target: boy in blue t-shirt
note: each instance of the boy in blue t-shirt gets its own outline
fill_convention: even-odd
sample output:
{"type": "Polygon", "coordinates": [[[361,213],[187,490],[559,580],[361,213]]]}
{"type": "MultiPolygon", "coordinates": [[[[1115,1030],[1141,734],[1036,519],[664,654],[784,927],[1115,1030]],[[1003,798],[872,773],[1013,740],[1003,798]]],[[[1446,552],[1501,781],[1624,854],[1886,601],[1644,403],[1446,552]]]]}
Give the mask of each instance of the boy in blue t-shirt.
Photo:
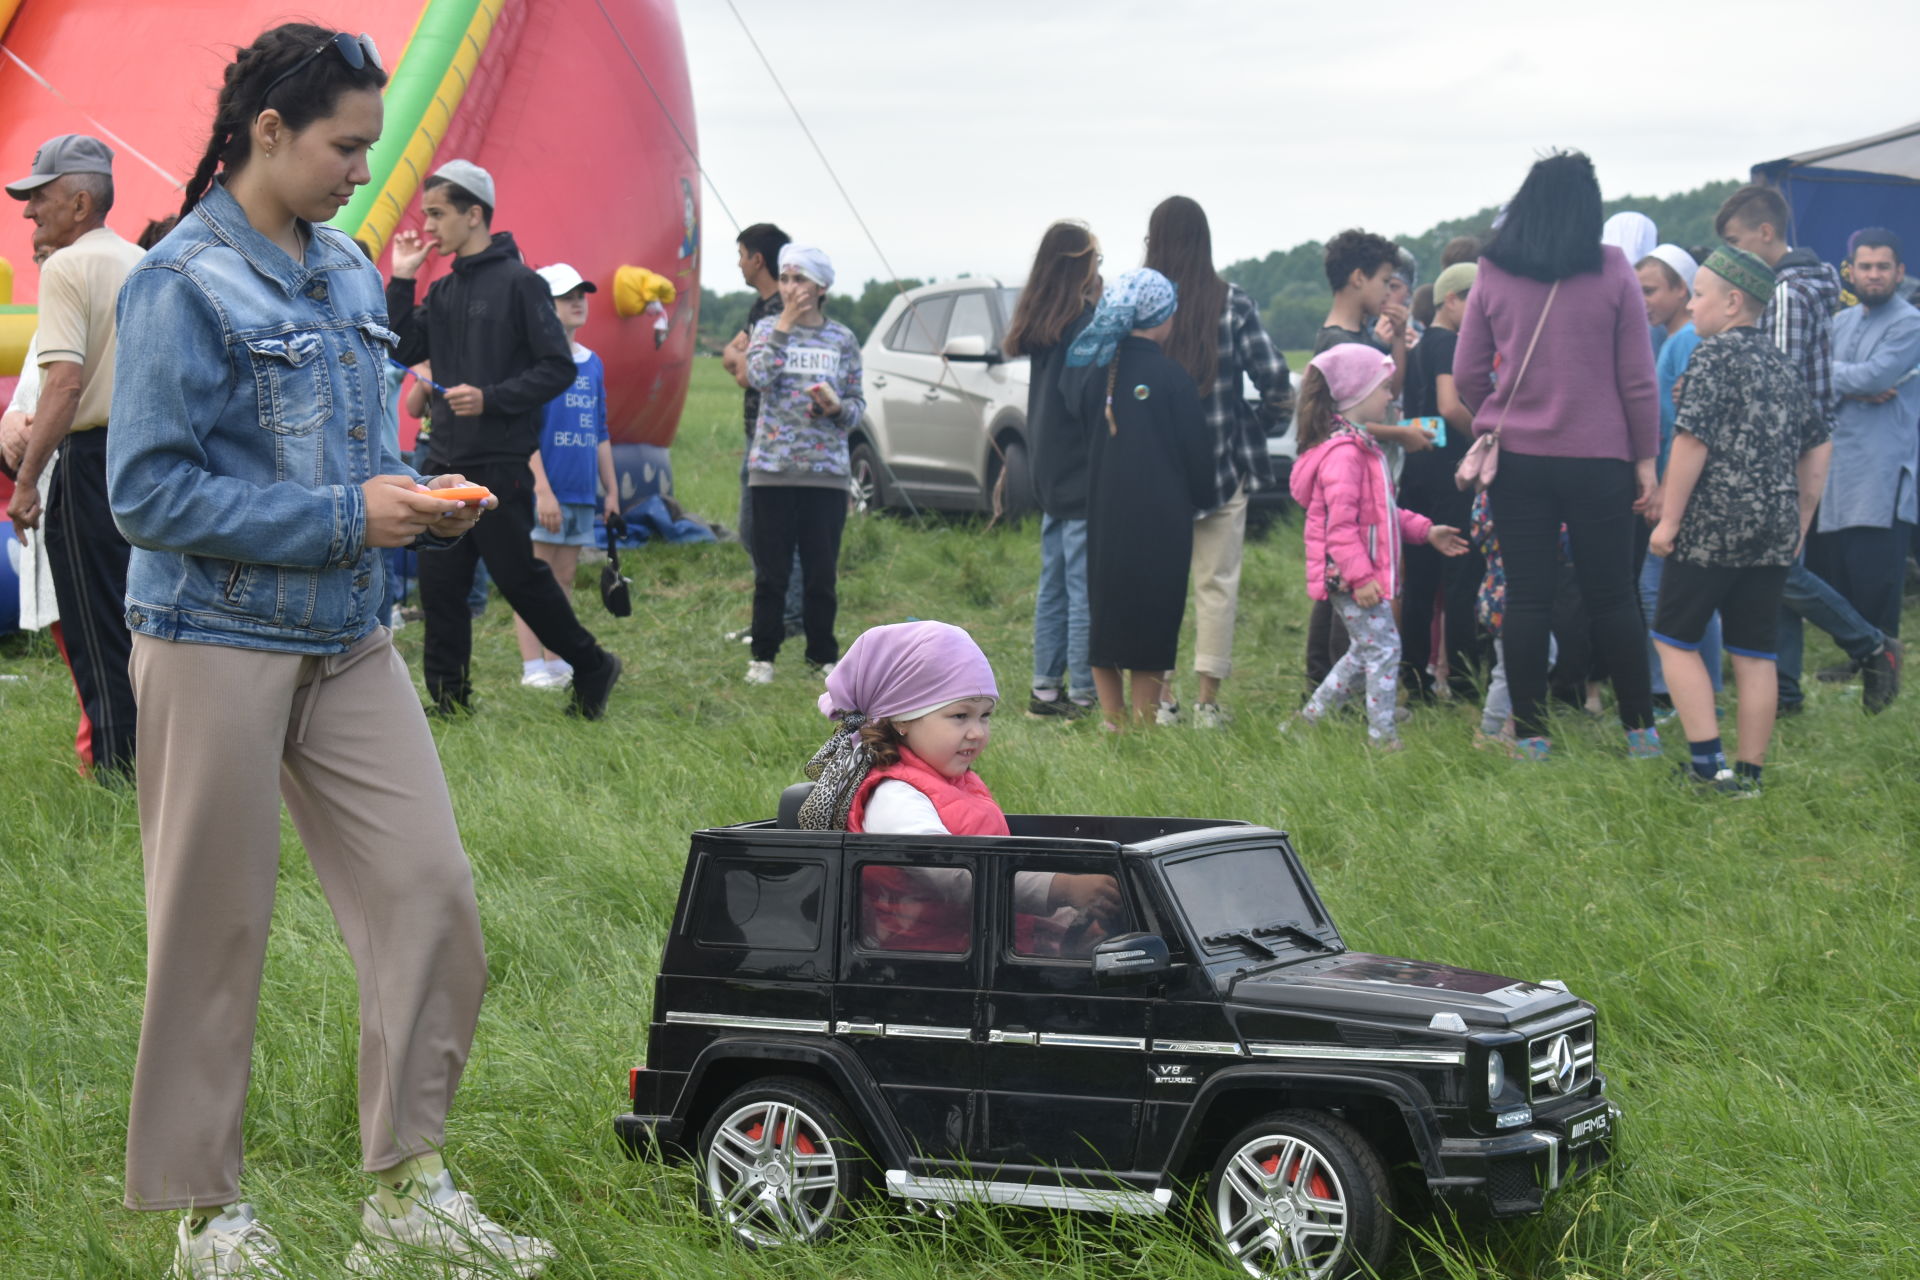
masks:
{"type": "MultiPolygon", "coordinates": [[[[535,484],[536,524],[531,534],[535,556],[548,564],[562,589],[572,590],[581,547],[595,545],[596,506],[610,519],[621,511],[607,422],[604,366],[598,356],[572,339],[586,322],[589,309],[587,295],[598,290],[564,262],[538,270],[552,291],[556,313],[572,347],[576,373],[571,387],[546,405],[539,450],[529,460],[535,484]]],[[[543,648],[529,626],[516,615],[515,626],[523,662],[522,685],[539,688],[563,688],[571,681],[573,671],[561,658],[543,648]]]]}

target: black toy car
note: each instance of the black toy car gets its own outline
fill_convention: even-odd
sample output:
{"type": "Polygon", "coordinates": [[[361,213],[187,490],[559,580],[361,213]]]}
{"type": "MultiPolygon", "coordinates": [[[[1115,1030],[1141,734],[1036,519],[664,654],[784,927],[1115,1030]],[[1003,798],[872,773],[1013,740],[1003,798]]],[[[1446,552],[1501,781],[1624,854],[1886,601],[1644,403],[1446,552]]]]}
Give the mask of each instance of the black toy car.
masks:
{"type": "Polygon", "coordinates": [[[1284,833],[1242,823],[1173,819],[1009,815],[1009,838],[886,836],[795,829],[802,784],[782,798],[782,819],[696,832],[656,986],[645,1066],[631,1071],[632,1112],[615,1121],[629,1149],[692,1153],[704,1206],[744,1242],[758,1246],[821,1238],[875,1185],[923,1210],[961,1200],[1156,1215],[1193,1187],[1222,1246],[1253,1275],[1338,1276],[1384,1258],[1396,1219],[1425,1195],[1467,1216],[1502,1217],[1538,1212],[1548,1192],[1608,1160],[1619,1117],[1597,1069],[1596,1011],[1560,986],[1348,951],[1284,833]],[[1048,908],[1058,883],[1105,890],[1072,895],[1093,906],[1048,908]]]}

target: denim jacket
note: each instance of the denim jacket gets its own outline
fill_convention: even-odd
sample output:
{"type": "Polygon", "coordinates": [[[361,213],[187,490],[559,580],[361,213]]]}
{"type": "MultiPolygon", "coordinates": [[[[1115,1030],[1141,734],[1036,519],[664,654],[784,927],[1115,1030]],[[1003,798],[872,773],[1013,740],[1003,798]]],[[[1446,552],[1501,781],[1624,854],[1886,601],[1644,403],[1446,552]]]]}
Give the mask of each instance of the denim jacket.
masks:
{"type": "Polygon", "coordinates": [[[118,299],[116,372],[107,448],[109,496],[115,521],[131,544],[125,617],[131,631],[161,639],[308,654],[340,654],[375,628],[384,588],[382,557],[365,543],[364,481],[376,474],[415,475],[384,440],[387,355],[396,339],[387,324],[381,276],[342,232],[302,224],[311,237],[304,263],[296,263],[252,227],[237,202],[218,184],[130,274],[118,299]]]}

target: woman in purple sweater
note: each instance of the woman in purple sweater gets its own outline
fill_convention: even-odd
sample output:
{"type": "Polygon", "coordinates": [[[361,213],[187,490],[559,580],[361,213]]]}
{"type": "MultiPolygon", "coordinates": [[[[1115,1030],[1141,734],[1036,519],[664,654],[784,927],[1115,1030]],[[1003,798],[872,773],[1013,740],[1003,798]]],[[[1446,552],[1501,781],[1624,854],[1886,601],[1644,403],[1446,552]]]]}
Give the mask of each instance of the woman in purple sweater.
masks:
{"type": "Polygon", "coordinates": [[[1500,466],[1489,496],[1505,559],[1508,599],[1503,635],[1518,738],[1517,755],[1545,758],[1549,623],[1560,527],[1567,527],[1577,579],[1592,622],[1596,656],[1610,672],[1631,755],[1657,755],[1645,629],[1632,584],[1636,511],[1645,511],[1654,493],[1660,415],[1645,310],[1633,267],[1616,248],[1601,246],[1601,193],[1590,160],[1581,153],[1556,153],[1535,163],[1484,254],[1461,327],[1453,368],[1456,387],[1482,435],[1502,425],[1500,466]],[[1520,375],[1537,324],[1541,328],[1530,363],[1520,375]]]}

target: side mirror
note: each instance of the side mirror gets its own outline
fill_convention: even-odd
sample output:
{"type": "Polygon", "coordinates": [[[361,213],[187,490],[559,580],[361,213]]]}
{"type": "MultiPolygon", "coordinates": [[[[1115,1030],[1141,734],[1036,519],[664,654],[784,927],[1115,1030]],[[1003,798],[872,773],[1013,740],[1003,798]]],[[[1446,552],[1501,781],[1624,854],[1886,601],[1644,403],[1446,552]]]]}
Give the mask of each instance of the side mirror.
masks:
{"type": "Polygon", "coordinates": [[[1106,939],[1095,946],[1091,957],[1094,977],[1099,984],[1132,982],[1151,975],[1167,973],[1171,968],[1170,952],[1166,943],[1159,935],[1147,933],[1130,933],[1106,939]]]}
{"type": "Polygon", "coordinates": [[[957,362],[991,364],[1000,362],[1001,356],[990,348],[986,337],[970,334],[949,339],[943,350],[943,354],[948,360],[957,362]]]}

